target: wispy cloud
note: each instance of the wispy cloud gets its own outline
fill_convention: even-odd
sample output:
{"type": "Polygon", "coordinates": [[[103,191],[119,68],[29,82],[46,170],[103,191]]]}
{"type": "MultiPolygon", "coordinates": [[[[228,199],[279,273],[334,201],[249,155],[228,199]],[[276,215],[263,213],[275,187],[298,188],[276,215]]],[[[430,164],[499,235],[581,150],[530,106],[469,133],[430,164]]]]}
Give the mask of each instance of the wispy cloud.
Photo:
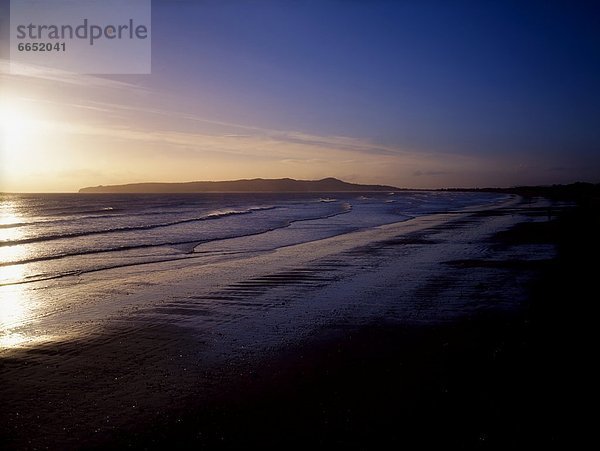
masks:
{"type": "MultiPolygon", "coordinates": [[[[402,185],[402,181],[419,177],[419,183],[425,185],[445,184],[444,176],[457,177],[467,169],[472,171],[481,166],[481,162],[470,156],[441,154],[383,144],[363,137],[316,134],[298,130],[285,130],[220,120],[198,112],[183,111],[187,103],[161,92],[154,92],[136,85],[102,77],[88,76],[30,66],[23,67],[23,75],[9,74],[6,60],[0,60],[0,80],[9,81],[9,89],[35,118],[42,147],[36,146],[38,169],[47,172],[47,180],[54,180],[61,174],[65,189],[75,189],[83,183],[114,183],[149,180],[216,179],[257,176],[284,176],[310,178],[335,176],[359,182],[402,185]]],[[[32,172],[30,168],[30,186],[42,186],[43,176],[32,172]]]]}
{"type": "Polygon", "coordinates": [[[223,151],[231,146],[224,144],[237,143],[234,147],[239,148],[238,143],[244,142],[270,146],[274,144],[296,144],[317,149],[337,150],[342,152],[361,153],[372,155],[402,156],[412,153],[398,147],[382,145],[366,139],[343,136],[330,136],[316,135],[298,131],[281,130],[216,120],[196,115],[163,109],[97,101],[91,101],[86,104],[69,103],[64,105],[74,108],[106,112],[117,115],[124,113],[129,114],[134,124],[136,117],[150,115],[160,117],[164,128],[162,130],[156,126],[151,130],[141,127],[115,128],[108,125],[94,131],[87,129],[87,132],[95,134],[102,133],[113,135],[117,134],[124,138],[127,133],[130,139],[134,139],[148,141],[167,142],[188,147],[200,143],[205,145],[211,142],[219,145],[223,151]],[[178,127],[193,129],[195,122],[210,126],[216,126],[221,130],[212,133],[202,132],[182,132],[169,129],[168,125],[175,123],[178,127]]]}
{"type": "Polygon", "coordinates": [[[56,83],[81,86],[93,88],[98,87],[115,89],[138,90],[145,90],[142,86],[97,76],[79,74],[62,70],[7,60],[8,59],[0,59],[0,79],[7,80],[12,80],[21,79],[25,77],[31,80],[38,80],[56,83]]]}
{"type": "MultiPolygon", "coordinates": [[[[18,64],[11,69],[18,70],[19,75],[10,74],[10,61],[0,59],[0,78],[21,82],[24,76],[27,80],[47,82],[53,85],[64,84],[86,88],[85,97],[79,93],[69,96],[70,90],[62,91],[60,95],[34,96],[24,99],[29,101],[50,104],[60,110],[80,111],[84,114],[73,114],[69,121],[57,127],[72,133],[111,137],[127,140],[169,145],[214,152],[242,154],[257,156],[266,152],[283,160],[309,161],[314,159],[312,152],[334,152],[339,158],[342,153],[411,158],[415,153],[396,146],[383,145],[364,138],[344,136],[322,136],[295,130],[282,130],[224,121],[191,113],[155,106],[164,103],[164,97],[138,85],[96,76],[75,74],[69,72],[30,65],[18,64]],[[291,157],[285,148],[309,153],[291,157]],[[99,113],[101,117],[95,116],[93,121],[85,118],[88,113],[99,113]],[[153,122],[149,128],[147,122],[153,122]]],[[[168,104],[178,104],[172,101],[168,104]]]]}
{"type": "Polygon", "coordinates": [[[413,176],[419,177],[424,176],[441,176],[450,174],[450,172],[448,171],[436,170],[427,170],[423,171],[421,170],[417,170],[413,172],[413,176]]]}

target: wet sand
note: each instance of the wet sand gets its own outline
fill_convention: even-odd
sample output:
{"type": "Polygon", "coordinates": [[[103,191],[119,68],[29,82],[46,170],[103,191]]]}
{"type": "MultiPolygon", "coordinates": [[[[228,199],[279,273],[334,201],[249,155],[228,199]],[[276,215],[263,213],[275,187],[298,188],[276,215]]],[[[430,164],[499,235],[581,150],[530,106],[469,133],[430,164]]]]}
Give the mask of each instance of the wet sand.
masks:
{"type": "MultiPolygon", "coordinates": [[[[76,282],[59,281],[48,289],[62,301],[51,311],[20,331],[25,335],[55,338],[49,342],[30,342],[0,353],[0,396],[3,402],[0,431],[4,449],[156,448],[268,444],[277,446],[335,444],[362,449],[385,443],[420,445],[435,444],[468,447],[500,447],[557,441],[558,429],[535,427],[529,416],[542,413],[540,385],[533,381],[544,362],[530,361],[529,346],[533,343],[535,359],[542,359],[534,341],[547,332],[532,328],[532,312],[542,311],[534,301],[547,286],[539,282],[557,270],[555,222],[547,220],[547,201],[515,202],[498,209],[435,215],[407,222],[201,266],[160,265],[110,274],[85,275],[76,282]]],[[[244,243],[222,243],[241,250],[244,243]]]]}

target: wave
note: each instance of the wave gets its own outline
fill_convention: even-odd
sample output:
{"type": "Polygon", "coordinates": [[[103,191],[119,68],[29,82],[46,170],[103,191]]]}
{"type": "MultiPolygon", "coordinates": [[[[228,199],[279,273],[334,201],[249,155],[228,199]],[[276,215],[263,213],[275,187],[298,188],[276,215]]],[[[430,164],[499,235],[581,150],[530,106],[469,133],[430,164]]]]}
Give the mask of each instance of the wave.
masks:
{"type": "Polygon", "coordinates": [[[0,228],[12,228],[28,226],[43,225],[45,226],[62,223],[70,223],[74,221],[79,222],[90,219],[96,220],[101,219],[124,217],[158,216],[168,215],[172,215],[173,211],[154,211],[128,212],[124,209],[116,209],[112,207],[106,207],[106,209],[98,210],[88,210],[75,213],[72,212],[67,215],[56,215],[60,219],[52,218],[6,224],[0,224],[0,228]],[[88,214],[90,213],[104,213],[102,214],[88,214]],[[83,212],[87,215],[80,216],[83,212]],[[66,218],[60,216],[68,216],[66,218]]]}
{"type": "Polygon", "coordinates": [[[0,229],[7,229],[19,227],[24,226],[30,224],[30,223],[17,222],[15,223],[0,224],[0,229]]]}
{"type": "Polygon", "coordinates": [[[242,210],[218,210],[201,217],[183,219],[159,224],[151,224],[136,226],[127,226],[108,229],[74,232],[51,235],[45,235],[27,238],[12,240],[0,241],[0,247],[49,241],[79,237],[105,234],[155,229],[168,227],[181,224],[217,219],[234,215],[239,215],[250,214],[256,211],[271,210],[280,207],[272,206],[267,207],[252,207],[242,210]]]}
{"type": "MultiPolygon", "coordinates": [[[[157,263],[181,260],[188,258],[194,258],[194,256],[185,255],[187,256],[168,257],[160,259],[148,261],[123,263],[121,264],[108,266],[96,267],[83,270],[71,270],[60,273],[52,274],[38,274],[27,276],[22,280],[16,281],[1,282],[0,287],[7,286],[19,285],[56,279],[72,276],[77,276],[90,273],[113,269],[157,263]]],[[[201,257],[199,254],[197,257],[201,257]]]]}
{"type": "MultiPolygon", "coordinates": [[[[244,234],[235,234],[211,239],[201,240],[194,240],[178,242],[167,242],[152,244],[144,244],[124,246],[112,248],[83,250],[75,252],[70,252],[48,256],[37,257],[11,262],[0,262],[0,267],[7,266],[14,266],[53,260],[59,260],[65,258],[107,253],[120,252],[139,249],[150,248],[169,247],[174,248],[185,245],[192,251],[185,253],[188,255],[169,256],[165,255],[149,261],[124,263],[116,265],[108,265],[84,269],[71,270],[51,275],[45,274],[39,274],[28,276],[22,280],[18,281],[0,282],[0,286],[16,285],[54,279],[104,270],[176,260],[190,257],[196,247],[202,244],[213,242],[222,241],[234,238],[239,238],[260,235],[279,229],[288,227],[297,222],[309,221],[321,219],[325,219],[349,213],[352,209],[352,205],[347,202],[342,205],[343,211],[324,216],[320,216],[287,221],[287,222],[278,227],[274,227],[244,234]]],[[[278,207],[260,207],[266,209],[272,209],[278,207]]]]}
{"type": "Polygon", "coordinates": [[[86,209],[78,210],[80,209],[72,210],[74,209],[64,210],[64,207],[57,207],[55,208],[49,208],[45,209],[45,213],[55,217],[68,216],[84,214],[105,213],[108,211],[121,211],[123,210],[118,208],[112,207],[107,207],[86,209]]]}

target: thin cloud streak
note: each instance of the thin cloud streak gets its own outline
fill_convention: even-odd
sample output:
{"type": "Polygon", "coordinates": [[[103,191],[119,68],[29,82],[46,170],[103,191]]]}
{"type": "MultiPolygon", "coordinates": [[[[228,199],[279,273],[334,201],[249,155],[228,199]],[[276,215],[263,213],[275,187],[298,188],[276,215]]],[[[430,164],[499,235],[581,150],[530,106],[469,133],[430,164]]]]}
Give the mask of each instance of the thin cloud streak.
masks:
{"type": "MultiPolygon", "coordinates": [[[[207,137],[223,139],[230,138],[235,139],[252,138],[261,142],[297,144],[321,148],[333,149],[345,152],[355,152],[373,155],[406,156],[415,153],[395,147],[373,143],[364,139],[342,136],[320,136],[297,131],[286,131],[208,119],[203,117],[156,108],[146,108],[114,103],[91,101],[89,105],[67,103],[63,105],[71,107],[106,112],[114,115],[118,111],[146,115],[155,115],[174,120],[180,120],[211,125],[246,131],[246,134],[234,133],[208,134],[199,132],[191,133],[184,133],[166,130],[154,130],[132,129],[131,139],[152,140],[140,134],[148,134],[153,136],[159,141],[169,142],[180,145],[187,145],[182,142],[182,136],[191,143],[201,140],[206,140],[207,137]],[[168,137],[170,133],[172,137],[168,137]]],[[[108,134],[115,134],[115,129],[103,128],[104,132],[108,134]]],[[[426,153],[420,152],[420,155],[437,156],[437,154],[430,152],[426,153]]],[[[122,129],[116,129],[116,133],[121,133],[122,129]]]]}
{"type": "MultiPolygon", "coordinates": [[[[149,106],[147,98],[159,99],[157,95],[146,88],[132,84],[100,77],[76,74],[64,71],[29,65],[19,64],[21,75],[9,74],[10,61],[0,59],[0,77],[14,80],[22,76],[35,80],[75,85],[88,88],[88,100],[79,98],[75,101],[31,98],[25,100],[51,104],[57,107],[63,107],[101,113],[113,119],[130,119],[129,123],[135,125],[143,116],[152,115],[159,116],[173,122],[187,121],[189,127],[196,123],[226,128],[235,131],[243,131],[243,134],[230,132],[217,135],[209,133],[185,133],[169,130],[150,130],[133,126],[127,127],[128,135],[122,129],[111,126],[110,119],[95,132],[84,124],[80,125],[80,133],[85,130],[87,134],[103,134],[136,140],[160,142],[187,147],[195,145],[199,142],[215,141],[219,138],[234,138],[253,137],[252,142],[266,144],[278,143],[297,144],[314,148],[337,150],[342,152],[361,153],[370,155],[393,156],[411,156],[418,152],[405,150],[397,147],[378,144],[365,139],[345,136],[321,136],[293,130],[280,130],[211,119],[197,115],[149,106]],[[95,90],[103,90],[116,91],[123,101],[113,102],[93,100],[95,90]],[[153,96],[144,96],[144,105],[136,106],[140,99],[127,99],[128,94],[151,93],[153,96]],[[132,114],[130,118],[124,117],[123,112],[132,114]]],[[[430,152],[418,151],[419,155],[433,158],[445,156],[430,152]]],[[[95,121],[93,127],[99,124],[95,121]]]]}
{"type": "Polygon", "coordinates": [[[0,59],[0,78],[6,80],[15,80],[24,77],[34,80],[40,80],[49,82],[87,87],[96,87],[117,89],[124,90],[132,90],[147,91],[146,88],[133,84],[101,77],[90,75],[84,75],[57,69],[11,61],[4,59],[0,59]]]}

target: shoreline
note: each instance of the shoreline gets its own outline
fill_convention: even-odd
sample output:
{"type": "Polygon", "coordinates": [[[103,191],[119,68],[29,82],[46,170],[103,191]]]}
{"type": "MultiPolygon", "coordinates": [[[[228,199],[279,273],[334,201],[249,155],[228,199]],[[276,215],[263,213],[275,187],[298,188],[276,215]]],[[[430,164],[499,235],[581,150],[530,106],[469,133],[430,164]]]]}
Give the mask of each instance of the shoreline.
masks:
{"type": "MultiPolygon", "coordinates": [[[[407,235],[455,221],[465,215],[504,207],[508,208],[519,202],[518,197],[504,201],[499,205],[470,207],[457,211],[420,216],[412,219],[343,233],[321,239],[283,246],[273,246],[281,233],[285,237],[291,228],[279,229],[256,236],[245,236],[201,244],[202,253],[192,259],[186,259],[139,264],[24,284],[0,287],[8,293],[4,296],[17,298],[30,297],[29,303],[34,306],[26,322],[35,323],[35,327],[19,327],[17,332],[30,339],[22,344],[40,345],[45,341],[70,340],[79,335],[88,335],[115,315],[129,314],[143,308],[152,307],[166,299],[188,299],[254,278],[259,278],[292,266],[301,267],[319,259],[336,258],[337,254],[374,242],[392,239],[397,235],[407,235]],[[60,301],[48,307],[48,297],[60,297],[60,301]],[[83,328],[76,327],[78,323],[83,323],[83,328]],[[202,283],[198,284],[198,278],[202,278],[202,283]]],[[[304,223],[319,227],[320,220],[311,220],[304,223]]],[[[330,265],[325,265],[315,269],[329,272],[330,265]]]]}
{"type": "MultiPolygon", "coordinates": [[[[287,413],[304,400],[293,397],[298,385],[311,392],[314,403],[329,399],[322,373],[335,374],[348,384],[343,375],[362,359],[369,368],[373,351],[383,357],[372,369],[373,387],[382,369],[410,379],[411,371],[405,373],[394,362],[399,348],[404,360],[412,363],[416,383],[430,369],[443,372],[443,366],[422,363],[420,353],[437,356],[439,341],[448,336],[465,336],[458,348],[468,345],[469,318],[488,318],[497,326],[527,305],[526,293],[501,292],[520,280],[527,285],[542,268],[499,267],[490,256],[520,256],[513,246],[494,241],[485,245],[490,234],[496,236],[516,224],[515,211],[473,213],[437,223],[430,218],[429,227],[402,233],[379,234],[379,240],[336,237],[331,239],[341,260],[332,259],[331,248],[313,243],[304,254],[296,248],[249,258],[250,267],[230,281],[220,281],[199,297],[197,275],[182,268],[164,272],[162,280],[176,281],[180,291],[170,294],[174,300],[141,307],[132,301],[130,314],[104,324],[104,332],[91,339],[79,339],[17,351],[0,359],[0,373],[5,381],[2,397],[8,401],[3,424],[10,444],[28,447],[18,430],[34,428],[32,449],[45,442],[65,449],[116,444],[158,448],[175,440],[180,431],[190,444],[241,443],[247,435],[226,426],[232,417],[252,419],[257,406],[264,405],[264,415],[275,421],[274,412],[283,409],[287,413]],[[50,402],[33,412],[14,413],[20,404],[23,412],[34,407],[25,400],[40,390],[48,390],[38,401],[50,402]],[[463,261],[466,255],[485,263],[466,267],[446,262],[463,261]],[[206,301],[223,304],[215,322],[215,314],[207,311],[206,301]],[[289,406],[279,404],[273,393],[283,392],[291,399],[289,406]],[[266,274],[259,262],[275,258],[266,274]],[[495,289],[482,289],[481,282],[494,280],[495,289]],[[412,263],[412,268],[397,268],[402,259],[412,263]],[[99,422],[107,412],[115,412],[107,421],[99,422]],[[340,348],[341,360],[331,359],[340,348]],[[216,436],[223,429],[225,442],[216,436]],[[243,314],[245,308],[252,309],[249,317],[243,314]],[[69,396],[78,401],[69,407],[69,396]],[[290,254],[298,259],[290,266],[290,254]],[[194,292],[197,300],[184,295],[194,292]],[[60,406],[52,405],[62,398],[60,406]]],[[[351,422],[354,428],[365,424],[364,410],[373,407],[357,393],[344,392],[339,399],[357,402],[351,422]]],[[[344,429],[321,427],[322,441],[342,440],[344,429]]],[[[255,441],[267,440],[269,434],[256,425],[255,441]]],[[[530,220],[545,213],[526,204],[530,220]]],[[[411,390],[400,384],[398,396],[410,398],[411,390]]],[[[296,418],[295,435],[301,432],[305,418],[296,418]]],[[[336,406],[327,416],[330,422],[339,417],[336,406]]],[[[480,330],[470,337],[489,333],[480,330]]]]}

